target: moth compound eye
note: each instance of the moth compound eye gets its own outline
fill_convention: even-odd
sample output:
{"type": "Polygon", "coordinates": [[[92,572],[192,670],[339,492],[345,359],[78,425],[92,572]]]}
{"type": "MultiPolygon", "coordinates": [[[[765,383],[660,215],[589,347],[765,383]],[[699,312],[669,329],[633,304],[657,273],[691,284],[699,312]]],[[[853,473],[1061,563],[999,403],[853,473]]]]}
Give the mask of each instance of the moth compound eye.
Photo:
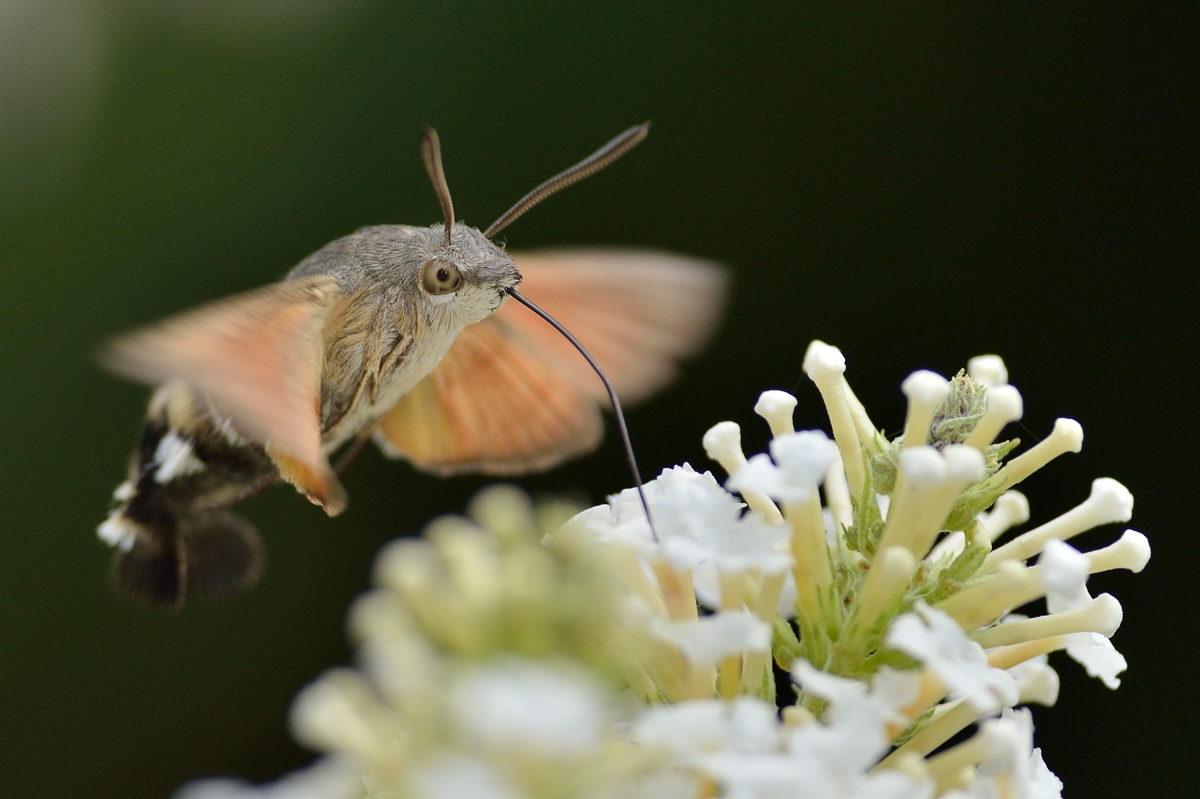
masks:
{"type": "Polygon", "coordinates": [[[458,268],[448,261],[435,259],[429,261],[424,265],[422,279],[424,290],[433,295],[437,295],[451,293],[459,287],[462,277],[458,268]]]}

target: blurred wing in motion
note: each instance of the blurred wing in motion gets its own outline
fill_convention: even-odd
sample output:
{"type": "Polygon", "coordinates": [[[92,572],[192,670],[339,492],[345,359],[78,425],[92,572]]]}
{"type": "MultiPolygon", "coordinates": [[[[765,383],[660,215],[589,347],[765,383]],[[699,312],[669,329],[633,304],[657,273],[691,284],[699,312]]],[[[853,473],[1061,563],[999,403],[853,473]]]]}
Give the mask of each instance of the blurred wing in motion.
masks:
{"type": "Polygon", "coordinates": [[[239,432],[267,446],[287,479],[307,481],[302,487],[315,498],[325,493],[322,484],[332,475],[322,451],[319,412],[319,387],[323,356],[322,329],[338,292],[336,280],[328,275],[275,284],[211,303],[115,339],[101,353],[101,361],[116,373],[152,384],[181,380],[208,399],[220,413],[230,417],[239,432]]]}
{"type": "MultiPolygon", "coordinates": [[[[727,289],[727,270],[714,263],[657,251],[562,250],[512,256],[523,276],[521,291],[565,326],[591,353],[612,381],[624,406],[632,405],[652,395],[675,378],[678,361],[696,353],[707,344],[721,318],[727,289]]],[[[541,349],[571,370],[589,394],[608,405],[603,384],[571,344],[531,311],[515,302],[508,302],[492,318],[527,334],[541,349]]]]}
{"type": "Polygon", "coordinates": [[[548,468],[572,456],[593,449],[599,442],[603,428],[596,403],[579,389],[569,373],[547,359],[528,342],[503,325],[489,324],[490,320],[464,329],[440,365],[396,405],[380,422],[374,437],[386,454],[407,459],[423,470],[445,475],[464,472],[514,474],[548,468]]]}
{"type": "MultiPolygon", "coordinates": [[[[496,474],[513,474],[548,468],[597,446],[601,431],[596,404],[609,405],[602,383],[571,344],[543,320],[517,302],[507,302],[487,320],[464,330],[441,364],[382,420],[374,436],[386,453],[409,460],[419,468],[441,474],[474,471],[496,474]]],[[[623,403],[639,402],[671,381],[677,372],[677,361],[701,349],[714,331],[724,303],[727,279],[724,269],[714,264],[663,253],[642,251],[564,250],[512,256],[523,276],[521,292],[557,319],[591,352],[613,383],[623,403]]]]}

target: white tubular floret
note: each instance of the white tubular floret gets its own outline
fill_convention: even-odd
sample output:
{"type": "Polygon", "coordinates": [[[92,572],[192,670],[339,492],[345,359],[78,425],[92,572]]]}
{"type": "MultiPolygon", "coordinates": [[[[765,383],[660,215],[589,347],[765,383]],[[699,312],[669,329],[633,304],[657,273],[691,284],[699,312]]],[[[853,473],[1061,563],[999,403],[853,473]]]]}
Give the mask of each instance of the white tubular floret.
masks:
{"type": "Polygon", "coordinates": [[[826,539],[826,531],[817,487],[838,457],[838,446],[819,431],[805,431],[773,439],[769,448],[787,487],[777,494],[783,499],[786,518],[792,529],[792,553],[795,559],[793,570],[799,598],[798,611],[815,622],[820,613],[818,594],[831,584],[833,578],[826,539]]]}
{"type": "Polygon", "coordinates": [[[860,441],[865,451],[872,455],[876,455],[883,451],[880,443],[886,443],[886,439],[881,436],[869,416],[864,406],[854,393],[848,382],[843,375],[842,382],[842,392],[845,397],[860,441]]]}
{"type": "Polygon", "coordinates": [[[979,514],[978,521],[986,532],[989,540],[993,542],[1014,526],[1023,524],[1030,519],[1030,508],[1027,498],[1021,493],[1017,491],[1008,491],[999,497],[994,504],[991,512],[979,514]]]}
{"type": "Polygon", "coordinates": [[[840,350],[820,341],[813,341],[809,346],[803,362],[803,369],[817,387],[826,406],[835,440],[840,451],[853,497],[860,495],[865,483],[865,474],[862,457],[861,445],[852,410],[846,396],[844,379],[845,360],[840,350]]]}
{"type": "Polygon", "coordinates": [[[978,449],[964,445],[948,445],[941,453],[946,465],[946,479],[928,498],[915,529],[911,549],[918,558],[922,558],[928,553],[943,525],[961,494],[964,490],[984,477],[986,468],[983,455],[978,449]]]}
{"type": "Polygon", "coordinates": [[[1021,566],[1019,561],[1009,560],[1003,562],[991,580],[952,596],[947,600],[953,606],[956,599],[962,596],[969,604],[958,606],[965,609],[961,617],[954,616],[968,630],[973,630],[1000,618],[1006,613],[1044,595],[1052,613],[1078,607],[1092,600],[1085,588],[1090,562],[1089,558],[1062,541],[1053,538],[1047,545],[1036,566],[1029,568],[1021,566]]]}
{"type": "Polygon", "coordinates": [[[1143,570],[1151,555],[1150,545],[1145,535],[1133,530],[1126,530],[1119,540],[1106,547],[1085,554],[1089,561],[1089,574],[1116,569],[1125,569],[1137,573],[1143,570]]]}
{"type": "MultiPolygon", "coordinates": [[[[731,476],[741,470],[747,463],[741,446],[740,427],[736,423],[728,421],[719,423],[708,430],[703,437],[703,445],[709,458],[717,462],[731,476]]],[[[778,508],[764,492],[749,488],[741,491],[743,498],[751,509],[759,513],[770,523],[777,523],[783,520],[778,508]]]]}
{"type": "MultiPolygon", "coordinates": [[[[980,719],[981,713],[962,700],[945,703],[944,711],[937,715],[908,741],[881,762],[880,768],[895,768],[902,757],[909,753],[921,756],[928,755],[960,731],[980,719]]],[[[1017,677],[1020,704],[1036,703],[1046,706],[1053,706],[1057,700],[1060,684],[1058,674],[1050,667],[1042,663],[1031,662],[1023,664],[1017,677]]]]}
{"type": "Polygon", "coordinates": [[[1027,704],[1034,703],[1049,707],[1055,706],[1060,690],[1060,680],[1058,674],[1053,668],[1046,664],[1034,661],[1023,664],[1017,677],[1018,686],[1020,691],[1020,704],[1027,704]]]}
{"type": "Polygon", "coordinates": [[[1026,560],[1042,551],[1047,541],[1054,539],[1066,540],[1082,532],[1107,523],[1128,521],[1132,516],[1133,498],[1130,492],[1119,482],[1110,478],[1099,478],[1093,482],[1090,497],[1074,509],[1041,526],[1021,535],[990,553],[985,562],[981,572],[993,571],[1001,561],[1013,559],[1026,560]]]}
{"type": "Polygon", "coordinates": [[[826,504],[836,523],[843,528],[849,528],[853,522],[853,506],[843,464],[839,455],[838,459],[830,465],[826,473],[824,483],[826,504]]]}
{"type": "Polygon", "coordinates": [[[906,546],[919,560],[926,552],[916,552],[913,538],[929,497],[947,480],[947,468],[945,458],[932,446],[917,446],[901,450],[899,454],[899,467],[895,489],[892,493],[884,529],[878,546],[880,550],[890,546],[906,546]]]}
{"type": "Polygon", "coordinates": [[[910,374],[901,385],[901,389],[907,398],[908,404],[902,444],[904,448],[927,444],[928,433],[935,411],[950,392],[950,384],[945,378],[931,371],[921,370],[910,374]]]}
{"type": "Polygon", "coordinates": [[[1060,418],[1056,422],[1050,435],[1026,452],[1008,462],[995,476],[1002,486],[1010,487],[1022,481],[1057,457],[1068,452],[1078,453],[1082,449],[1083,435],[1082,427],[1075,420],[1060,418]]]}
{"type": "Polygon", "coordinates": [[[1043,591],[1037,572],[1016,561],[1006,561],[991,579],[954,594],[936,605],[937,609],[952,616],[965,630],[973,630],[996,619],[1006,611],[1040,595],[1043,591]]]}
{"type": "Polygon", "coordinates": [[[1023,402],[1020,394],[1014,386],[1004,384],[989,388],[986,395],[986,408],[983,416],[967,439],[965,443],[980,450],[984,450],[995,441],[1001,430],[1009,423],[1019,420],[1023,413],[1023,402]]]}
{"type": "Polygon", "coordinates": [[[886,757],[877,768],[898,768],[901,761],[907,756],[925,757],[956,734],[980,718],[981,713],[963,700],[954,700],[943,704],[939,709],[944,708],[940,714],[936,715],[910,739],[886,757]]]}
{"type": "Polygon", "coordinates": [[[812,712],[801,706],[797,705],[791,705],[783,708],[781,712],[781,720],[786,728],[797,728],[811,725],[817,723],[817,719],[812,712]]]}
{"type": "Polygon", "coordinates": [[[965,533],[961,531],[955,531],[941,539],[925,558],[930,562],[934,563],[946,557],[955,558],[964,551],[967,541],[965,533]]]}
{"type": "Polygon", "coordinates": [[[975,736],[928,759],[930,773],[937,780],[936,793],[940,795],[952,792],[958,796],[979,796],[1056,796],[1059,791],[1041,792],[1031,785],[1031,761],[1035,756],[1040,763],[1040,754],[1032,752],[1032,724],[1028,710],[1006,710],[1001,718],[983,722],[975,736]]]}
{"type": "Polygon", "coordinates": [[[1110,639],[1121,624],[1123,613],[1120,603],[1111,594],[1102,594],[1083,607],[1066,612],[1006,623],[980,630],[972,634],[971,638],[986,648],[1009,645],[1049,637],[1081,632],[1093,632],[1110,639]]]}
{"type": "Polygon", "coordinates": [[[731,475],[747,463],[741,445],[740,428],[738,424],[730,421],[718,423],[709,429],[703,437],[702,441],[706,454],[710,459],[719,463],[726,472],[731,475]]]}
{"type": "Polygon", "coordinates": [[[1001,357],[997,355],[982,355],[971,358],[968,362],[967,371],[970,377],[975,381],[989,387],[1008,383],[1008,371],[1001,357]]]}
{"type": "Polygon", "coordinates": [[[880,551],[873,562],[857,598],[852,619],[853,629],[850,635],[859,643],[891,603],[909,586],[911,578],[917,567],[917,560],[908,549],[902,546],[891,546],[880,551]]]}
{"type": "Polygon", "coordinates": [[[797,404],[797,399],[787,392],[776,390],[763,391],[754,407],[754,412],[767,421],[774,437],[794,432],[793,417],[793,412],[797,404]]]}
{"type": "Polygon", "coordinates": [[[301,690],[293,702],[289,714],[289,724],[293,737],[303,745],[325,751],[351,754],[368,761],[381,757],[389,743],[401,731],[393,726],[390,714],[380,706],[371,689],[358,672],[345,668],[331,669],[301,690]]]}
{"type": "MultiPolygon", "coordinates": [[[[511,540],[512,536],[522,536],[536,524],[534,505],[528,494],[517,486],[510,484],[495,484],[481,490],[470,500],[466,509],[468,517],[478,525],[498,535],[503,539],[511,540]]],[[[482,545],[476,534],[469,539],[476,548],[482,545]]]]}

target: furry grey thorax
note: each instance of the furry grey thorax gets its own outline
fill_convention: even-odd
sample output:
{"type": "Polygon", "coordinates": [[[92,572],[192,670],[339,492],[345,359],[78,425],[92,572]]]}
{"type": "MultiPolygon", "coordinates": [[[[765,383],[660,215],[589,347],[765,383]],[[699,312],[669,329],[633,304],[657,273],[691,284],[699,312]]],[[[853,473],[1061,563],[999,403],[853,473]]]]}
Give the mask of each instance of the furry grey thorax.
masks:
{"type": "Polygon", "coordinates": [[[325,362],[322,376],[321,419],[325,450],[332,451],[388,410],[438,365],[461,330],[490,316],[506,299],[506,292],[520,284],[521,276],[509,255],[475,229],[459,223],[449,246],[443,242],[443,226],[419,227],[392,225],[367,227],[328,244],[297,265],[286,277],[290,280],[322,274],[334,276],[344,297],[329,318],[325,332],[325,362]],[[422,286],[423,265],[434,259],[450,262],[458,268],[463,278],[456,292],[432,296],[422,286]]]}

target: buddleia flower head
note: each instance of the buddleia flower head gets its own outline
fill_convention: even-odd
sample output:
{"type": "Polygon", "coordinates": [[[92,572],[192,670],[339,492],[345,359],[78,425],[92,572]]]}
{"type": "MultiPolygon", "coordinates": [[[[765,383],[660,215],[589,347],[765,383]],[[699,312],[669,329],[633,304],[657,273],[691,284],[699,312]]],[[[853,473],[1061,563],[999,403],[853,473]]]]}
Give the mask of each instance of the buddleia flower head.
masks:
{"type": "Polygon", "coordinates": [[[537,506],[513,486],[488,489],[473,501],[466,515],[432,522],[421,539],[390,544],[376,560],[375,589],[357,602],[350,616],[361,664],[327,673],[300,694],[292,711],[296,738],[328,756],[309,769],[265,788],[210,781],[185,787],[187,799],[218,796],[519,797],[992,797],[1057,797],[1062,787],[1033,744],[1030,704],[1054,705],[1060,685],[1046,655],[1062,649],[1112,689],[1127,664],[1109,641],[1123,617],[1116,598],[1087,592],[1089,574],[1119,568],[1140,571],[1150,555],[1145,536],[1130,530],[1108,547],[1080,553],[1066,541],[1093,527],[1130,519],[1133,498],[1117,481],[1101,477],[1078,507],[1015,536],[1010,531],[1030,520],[1029,503],[1014,488],[1054,458],[1081,449],[1082,429],[1062,418],[1042,441],[1018,454],[1018,440],[1000,440],[1005,425],[1021,417],[1022,401],[997,356],[978,357],[953,379],[918,371],[901,384],[908,403],[903,432],[890,440],[876,427],[845,379],[845,360],[835,348],[814,341],[803,363],[825,402],[831,432],[793,430],[794,396],[766,391],[754,407],[773,432],[768,452],[745,457],[738,425],[722,421],[704,435],[704,447],[724,477],[682,463],[644,486],[650,514],[633,488],[582,511],[558,500],[537,506]],[[1043,597],[1049,614],[1030,618],[1014,612],[1043,597]],[[974,734],[951,746],[946,743],[973,725],[974,734]]]}

